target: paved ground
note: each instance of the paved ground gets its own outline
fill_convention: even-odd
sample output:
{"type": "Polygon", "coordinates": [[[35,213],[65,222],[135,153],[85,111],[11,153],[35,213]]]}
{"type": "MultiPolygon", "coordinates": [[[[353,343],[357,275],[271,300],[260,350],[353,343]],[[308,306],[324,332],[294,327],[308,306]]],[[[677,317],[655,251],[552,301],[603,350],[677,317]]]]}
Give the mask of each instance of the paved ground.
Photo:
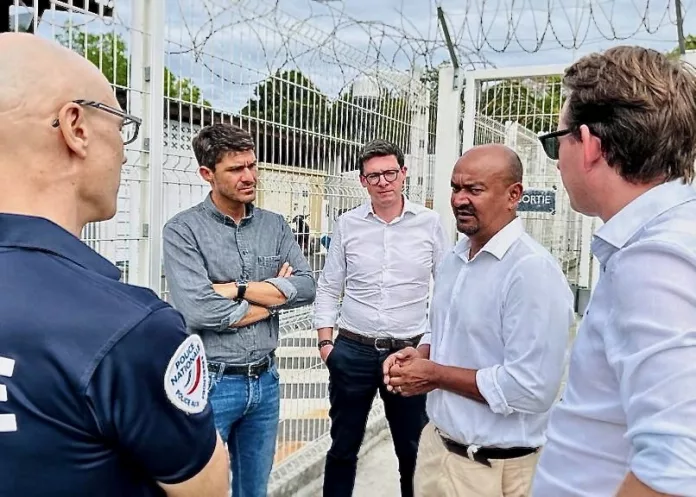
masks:
{"type": "Polygon", "coordinates": [[[400,497],[399,482],[399,477],[397,461],[394,451],[391,438],[387,436],[368,452],[364,457],[359,460],[358,473],[353,497],[400,497]]]}

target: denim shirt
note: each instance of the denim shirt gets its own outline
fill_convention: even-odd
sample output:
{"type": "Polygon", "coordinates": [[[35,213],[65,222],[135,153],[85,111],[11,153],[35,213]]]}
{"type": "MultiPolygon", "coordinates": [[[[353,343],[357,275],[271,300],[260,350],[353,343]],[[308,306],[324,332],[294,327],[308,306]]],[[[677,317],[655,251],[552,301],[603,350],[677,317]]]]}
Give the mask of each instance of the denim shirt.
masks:
{"type": "Polygon", "coordinates": [[[245,327],[229,327],[245,315],[249,307],[248,301],[233,301],[218,294],[212,289],[212,284],[236,281],[243,278],[249,281],[264,281],[273,285],[286,297],[287,301],[274,309],[293,308],[308,305],[314,301],[316,288],[311,270],[288,224],[280,215],[248,204],[246,215],[239,224],[218,210],[208,195],[204,201],[176,215],[165,224],[163,232],[164,269],[170,292],[170,302],[185,318],[189,332],[201,335],[209,360],[237,364],[243,364],[256,361],[273,351],[278,346],[279,316],[275,314],[266,319],[245,327]],[[293,267],[293,274],[288,278],[277,278],[278,271],[286,261],[293,267]]]}

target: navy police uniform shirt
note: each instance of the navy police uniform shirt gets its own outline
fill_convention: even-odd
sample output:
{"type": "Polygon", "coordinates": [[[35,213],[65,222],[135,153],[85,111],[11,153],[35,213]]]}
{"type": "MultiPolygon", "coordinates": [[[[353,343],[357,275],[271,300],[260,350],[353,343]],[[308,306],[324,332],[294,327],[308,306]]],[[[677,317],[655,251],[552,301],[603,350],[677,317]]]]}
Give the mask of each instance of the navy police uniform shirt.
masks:
{"type": "Polygon", "coordinates": [[[207,401],[207,367],[200,337],[186,333],[182,316],[148,289],[119,283],[119,270],[71,234],[46,219],[0,213],[0,497],[37,497],[112,496],[145,497],[165,495],[156,482],[175,484],[192,478],[209,462],[215,447],[216,435],[211,409],[207,401]]]}

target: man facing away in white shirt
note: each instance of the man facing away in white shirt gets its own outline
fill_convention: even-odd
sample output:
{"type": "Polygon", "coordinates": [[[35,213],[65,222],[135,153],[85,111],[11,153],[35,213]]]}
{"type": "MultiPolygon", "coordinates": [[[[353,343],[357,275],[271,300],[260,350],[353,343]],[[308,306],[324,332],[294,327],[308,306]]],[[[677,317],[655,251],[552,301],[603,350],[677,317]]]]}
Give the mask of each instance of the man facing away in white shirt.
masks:
{"type": "Polygon", "coordinates": [[[327,455],[324,480],[324,497],[352,496],[356,472],[357,458],[372,404],[378,390],[383,401],[399,464],[402,497],[413,496],[413,476],[420,434],[426,422],[425,395],[406,398],[388,393],[382,381],[381,365],[390,352],[415,345],[428,330],[427,307],[432,274],[443,256],[451,247],[437,213],[427,208],[410,202],[402,193],[406,170],[403,153],[395,145],[383,140],[375,140],[364,147],[359,157],[361,185],[368,190],[370,201],[338,217],[323,271],[319,277],[315,305],[315,326],[318,330],[320,354],[330,373],[330,409],[332,445],[327,455]],[[332,342],[334,326],[339,327],[336,342],[332,342]],[[343,300],[339,310],[339,300],[342,294],[343,300]]]}
{"type": "Polygon", "coordinates": [[[572,293],[556,259],[526,233],[516,211],[522,193],[523,167],[516,153],[503,145],[482,145],[467,151],[457,162],[452,175],[452,205],[459,231],[466,235],[443,261],[436,274],[430,315],[432,333],[420,342],[418,349],[408,348],[389,357],[383,366],[384,380],[389,389],[405,397],[427,393],[427,411],[430,421],[422,433],[415,477],[416,495],[424,497],[521,497],[528,495],[540,448],[543,444],[548,412],[557,395],[562,379],[570,328],[574,319],[572,293]]]}
{"type": "Polygon", "coordinates": [[[574,210],[604,221],[594,236],[591,249],[600,263],[599,279],[577,335],[570,360],[569,379],[562,400],[551,413],[547,441],[532,488],[534,497],[613,497],[696,496],[696,192],[691,185],[696,157],[696,78],[691,70],[655,51],[637,47],[619,47],[584,57],[565,70],[564,85],[569,91],[557,132],[540,137],[548,156],[555,158],[574,210]]]}

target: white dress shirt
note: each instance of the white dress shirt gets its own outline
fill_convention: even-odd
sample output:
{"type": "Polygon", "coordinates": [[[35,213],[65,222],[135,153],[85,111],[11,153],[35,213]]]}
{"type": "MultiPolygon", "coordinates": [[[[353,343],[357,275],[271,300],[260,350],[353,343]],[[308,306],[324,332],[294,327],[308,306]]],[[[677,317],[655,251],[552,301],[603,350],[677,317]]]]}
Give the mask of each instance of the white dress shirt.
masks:
{"type": "Polygon", "coordinates": [[[405,200],[402,214],[387,224],[374,213],[370,201],[341,215],[336,223],[324,269],[318,279],[315,306],[314,325],[316,329],[337,326],[368,337],[387,337],[405,339],[425,333],[428,329],[427,306],[430,290],[431,276],[446,251],[452,249],[438,214],[430,209],[405,200]],[[339,314],[339,299],[343,291],[343,299],[339,314]]]}
{"type": "Polygon", "coordinates": [[[444,435],[461,444],[472,444],[484,447],[538,447],[543,445],[548,412],[559,390],[564,368],[570,328],[574,319],[572,293],[559,265],[549,252],[526,233],[521,220],[517,218],[500,231],[470,260],[469,256],[470,240],[464,237],[443,261],[436,274],[431,311],[431,335],[420,342],[431,344],[430,359],[439,364],[477,370],[476,383],[488,405],[467,398],[448,391],[436,390],[427,395],[427,411],[430,419],[444,435]]]}
{"type": "Polygon", "coordinates": [[[629,471],[653,489],[669,494],[696,496],[696,191],[677,180],[653,188],[629,204],[597,231],[592,243],[593,253],[601,263],[601,273],[573,347],[567,384],[562,401],[552,411],[548,433],[549,442],[542,453],[533,488],[534,497],[612,497],[629,471]]]}

